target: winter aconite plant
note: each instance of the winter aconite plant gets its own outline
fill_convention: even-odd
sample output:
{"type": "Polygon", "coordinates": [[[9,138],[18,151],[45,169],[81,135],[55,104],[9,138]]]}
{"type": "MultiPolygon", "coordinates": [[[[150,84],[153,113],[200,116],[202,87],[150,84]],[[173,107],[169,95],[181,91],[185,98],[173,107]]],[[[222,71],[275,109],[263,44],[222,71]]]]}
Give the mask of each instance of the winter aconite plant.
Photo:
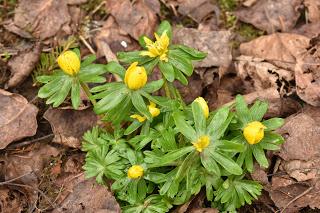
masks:
{"type": "Polygon", "coordinates": [[[266,150],[277,150],[284,139],[273,131],[283,125],[283,120],[279,118],[263,119],[268,107],[265,101],[257,101],[249,108],[242,96],[237,96],[234,105],[222,107],[211,112],[205,100],[200,96],[189,105],[184,103],[172,81],[177,80],[184,84],[188,84],[187,77],[193,74],[193,61],[205,59],[206,54],[186,46],[172,43],[172,32],[170,24],[165,21],[160,24],[154,39],[143,36],[140,40],[143,51],[125,52],[118,53],[119,62],[111,62],[106,65],[94,64],[95,56],[89,56],[81,62],[78,49],[62,52],[57,61],[60,68],[51,75],[37,77],[44,84],[39,91],[39,97],[48,99],[46,103],[57,107],[70,97],[73,106],[76,110],[80,103],[80,91],[83,90],[93,105],[93,109],[107,125],[97,126],[84,134],[82,150],[87,153],[84,168],[87,178],[95,177],[98,184],[106,184],[108,180],[112,180],[111,188],[125,213],[166,213],[175,205],[184,204],[203,189],[206,195],[206,199],[213,207],[225,212],[234,212],[243,205],[249,204],[261,194],[262,186],[258,183],[249,179],[247,174],[253,172],[255,160],[260,166],[267,168],[269,164],[265,154],[266,150]],[[116,74],[122,81],[105,83],[104,73],[116,74]],[[155,68],[159,68],[161,75],[159,80],[149,80],[155,68]],[[156,96],[162,88],[166,96],[156,96]]]}

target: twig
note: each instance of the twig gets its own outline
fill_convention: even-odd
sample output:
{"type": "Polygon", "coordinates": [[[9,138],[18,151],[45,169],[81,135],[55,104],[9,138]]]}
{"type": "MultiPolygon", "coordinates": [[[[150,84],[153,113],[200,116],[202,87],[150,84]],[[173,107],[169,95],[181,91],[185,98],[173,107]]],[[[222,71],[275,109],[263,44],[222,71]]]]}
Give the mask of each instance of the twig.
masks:
{"type": "Polygon", "coordinates": [[[82,35],[79,35],[79,38],[89,50],[92,54],[96,54],[92,47],[91,46],[82,35]]]}
{"type": "Polygon", "coordinates": [[[13,144],[8,146],[8,149],[14,149],[19,148],[23,146],[29,145],[33,143],[47,139],[54,136],[54,134],[52,133],[47,135],[46,135],[42,137],[36,138],[32,140],[26,141],[19,143],[13,144]]]}
{"type": "Polygon", "coordinates": [[[103,1],[91,12],[90,13],[88,16],[91,16],[95,14],[104,4],[105,6],[105,3],[107,2],[103,1]]]}
{"type": "Polygon", "coordinates": [[[32,171],[27,173],[26,173],[15,178],[2,182],[0,182],[0,186],[3,185],[5,185],[19,179],[32,173],[34,172],[32,171]]]}
{"type": "Polygon", "coordinates": [[[289,202],[287,204],[281,211],[280,213],[284,213],[285,209],[289,206],[295,201],[307,194],[313,189],[313,186],[310,187],[299,195],[294,198],[289,202]]]}

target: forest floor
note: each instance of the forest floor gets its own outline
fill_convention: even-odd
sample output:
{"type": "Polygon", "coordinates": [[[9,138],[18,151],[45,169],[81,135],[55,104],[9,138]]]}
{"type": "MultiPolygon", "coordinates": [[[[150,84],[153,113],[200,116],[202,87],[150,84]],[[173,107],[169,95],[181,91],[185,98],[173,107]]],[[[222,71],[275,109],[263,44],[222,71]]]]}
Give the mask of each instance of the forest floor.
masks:
{"type": "MultiPolygon", "coordinates": [[[[95,184],[93,179],[85,180],[82,168],[85,154],[81,150],[81,142],[83,133],[98,123],[100,119],[93,113],[89,102],[84,99],[80,109],[76,111],[71,108],[68,100],[59,108],[53,108],[45,105],[45,101],[36,96],[40,85],[36,80],[37,76],[50,73],[57,65],[55,60],[58,52],[65,47],[80,47],[82,57],[92,53],[97,55],[97,62],[104,63],[114,60],[118,51],[130,51],[139,49],[138,40],[142,34],[151,36],[161,20],[168,20],[174,27],[174,42],[179,42],[208,53],[207,57],[204,61],[195,63],[195,73],[190,77],[188,86],[177,85],[184,99],[188,103],[200,96],[204,97],[212,110],[232,101],[236,94],[243,94],[247,102],[251,103],[257,98],[268,101],[270,106],[266,117],[285,117],[285,124],[279,131],[286,140],[280,151],[267,153],[271,168],[265,169],[256,167],[250,178],[261,182],[264,187],[263,195],[250,206],[243,207],[239,212],[320,212],[320,31],[320,0],[314,0],[120,0],[1,0],[0,5],[0,178],[0,212],[8,213],[31,212],[120,212],[120,207],[110,191],[105,187],[95,184]]],[[[202,192],[189,202],[176,208],[171,212],[212,213],[218,211],[207,206],[202,192]]]]}

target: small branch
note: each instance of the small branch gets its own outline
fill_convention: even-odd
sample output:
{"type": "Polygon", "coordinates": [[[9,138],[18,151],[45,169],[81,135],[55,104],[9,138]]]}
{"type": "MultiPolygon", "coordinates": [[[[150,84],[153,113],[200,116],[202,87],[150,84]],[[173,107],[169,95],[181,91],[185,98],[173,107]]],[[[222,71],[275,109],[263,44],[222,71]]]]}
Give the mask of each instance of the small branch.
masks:
{"type": "Polygon", "coordinates": [[[10,149],[14,149],[19,148],[23,146],[26,146],[31,144],[37,142],[53,137],[55,135],[52,133],[38,138],[32,139],[34,140],[25,141],[23,142],[10,145],[6,148],[10,149]]]}
{"type": "Polygon", "coordinates": [[[89,50],[92,54],[96,54],[92,47],[91,46],[82,35],[79,35],[79,38],[83,43],[89,50]]]}
{"type": "Polygon", "coordinates": [[[313,186],[310,187],[299,195],[294,198],[289,202],[287,204],[281,211],[280,213],[284,213],[285,209],[291,205],[291,204],[297,200],[310,192],[313,188],[313,186]]]}
{"type": "Polygon", "coordinates": [[[0,186],[3,185],[5,185],[15,181],[28,175],[34,172],[32,171],[30,172],[29,172],[25,174],[19,176],[15,178],[2,182],[0,182],[0,186]]]}

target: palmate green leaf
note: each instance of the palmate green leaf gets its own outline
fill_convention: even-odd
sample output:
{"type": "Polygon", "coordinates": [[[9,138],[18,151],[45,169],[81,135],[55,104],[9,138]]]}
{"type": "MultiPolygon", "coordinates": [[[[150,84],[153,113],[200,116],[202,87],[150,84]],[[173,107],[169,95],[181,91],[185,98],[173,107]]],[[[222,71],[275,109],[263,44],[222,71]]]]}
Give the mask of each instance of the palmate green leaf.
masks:
{"type": "Polygon", "coordinates": [[[181,112],[175,112],[174,111],[173,116],[176,126],[181,133],[192,142],[196,140],[197,139],[197,135],[195,130],[185,121],[185,117],[183,116],[181,112]]]}
{"type": "MultiPolygon", "coordinates": [[[[90,89],[90,92],[95,93],[103,91],[109,91],[109,92],[121,89],[122,88],[126,86],[121,82],[110,82],[112,83],[107,83],[102,85],[96,86],[90,89]]],[[[104,97],[106,95],[104,95],[100,97],[95,95],[96,99],[100,99],[104,97]]]]}
{"type": "Polygon", "coordinates": [[[88,66],[89,65],[93,63],[96,59],[96,55],[95,54],[91,54],[89,55],[82,61],[81,66],[82,67],[88,66]]]}
{"type": "Polygon", "coordinates": [[[129,116],[130,111],[132,107],[132,104],[130,96],[126,96],[118,105],[117,107],[112,109],[113,110],[109,110],[107,114],[103,117],[103,121],[109,121],[116,125],[117,124],[119,124],[129,116]]]}
{"type": "Polygon", "coordinates": [[[200,156],[201,160],[201,162],[204,167],[207,171],[209,173],[214,174],[219,177],[221,176],[220,168],[219,167],[216,161],[211,154],[209,149],[205,149],[201,154],[200,156]]]}
{"type": "Polygon", "coordinates": [[[251,173],[253,172],[253,161],[252,150],[251,148],[249,149],[245,152],[242,153],[245,155],[245,165],[247,170],[251,173]]]}
{"type": "Polygon", "coordinates": [[[52,104],[53,102],[53,107],[57,107],[65,100],[69,93],[72,85],[72,78],[71,78],[68,76],[65,77],[60,80],[62,81],[61,86],[51,97],[47,99],[46,104],[52,104]]]}
{"type": "Polygon", "coordinates": [[[144,179],[148,180],[157,184],[158,184],[162,183],[166,181],[166,175],[162,173],[156,172],[148,172],[144,175],[144,179]]]}
{"type": "Polygon", "coordinates": [[[268,108],[268,103],[264,101],[261,101],[257,100],[250,109],[249,112],[251,116],[251,120],[249,121],[261,121],[266,112],[267,112],[268,108]]]}
{"type": "Polygon", "coordinates": [[[161,22],[157,29],[156,33],[160,36],[161,36],[163,32],[167,32],[166,33],[169,38],[171,42],[172,38],[172,28],[169,22],[165,20],[161,22]]]}
{"type": "Polygon", "coordinates": [[[224,134],[232,119],[233,115],[228,113],[230,111],[228,107],[222,107],[224,108],[220,108],[214,115],[212,119],[207,127],[207,132],[212,138],[214,140],[221,138],[224,134]]]}
{"type": "Polygon", "coordinates": [[[78,74],[79,81],[82,82],[92,83],[96,81],[96,79],[100,79],[101,82],[97,82],[100,83],[105,82],[105,78],[101,76],[99,76],[107,72],[106,67],[105,65],[99,64],[91,64],[81,68],[78,74]],[[102,80],[103,78],[104,80],[102,80]]]}
{"type": "Polygon", "coordinates": [[[225,152],[230,152],[234,153],[243,152],[245,150],[245,146],[243,144],[233,141],[224,140],[220,140],[216,142],[216,146],[220,151],[225,152]]]}
{"type": "Polygon", "coordinates": [[[111,73],[120,76],[121,79],[124,79],[125,75],[126,69],[123,67],[118,63],[114,61],[112,61],[108,63],[105,67],[106,70],[111,73]]]}
{"type": "Polygon", "coordinates": [[[159,57],[155,57],[157,58],[154,58],[151,60],[143,64],[142,64],[145,69],[146,69],[147,74],[149,74],[153,71],[154,67],[158,64],[159,60],[159,57]]]}
{"type": "Polygon", "coordinates": [[[167,165],[174,162],[176,160],[182,157],[188,153],[194,150],[195,149],[191,146],[187,146],[189,147],[184,147],[177,150],[170,151],[170,152],[164,155],[160,158],[162,160],[155,159],[154,163],[149,165],[148,167],[151,168],[166,166],[167,165]]]}
{"type": "Polygon", "coordinates": [[[43,98],[47,98],[51,96],[57,92],[60,89],[63,82],[60,78],[56,78],[54,79],[48,83],[42,86],[38,92],[38,97],[43,98]]]}
{"type": "Polygon", "coordinates": [[[174,67],[173,66],[174,70],[175,78],[176,79],[181,82],[184,86],[187,86],[188,85],[188,81],[186,77],[185,77],[181,71],[174,67]]]}
{"type": "Polygon", "coordinates": [[[194,152],[189,153],[185,159],[184,159],[182,163],[178,168],[178,170],[176,174],[175,179],[178,183],[182,181],[182,180],[185,176],[188,173],[189,169],[194,167],[193,164],[199,159],[198,154],[196,151],[192,151],[194,152]]]}
{"type": "Polygon", "coordinates": [[[161,213],[168,212],[171,207],[172,209],[172,205],[160,195],[154,194],[155,195],[151,195],[148,197],[142,202],[136,203],[132,205],[128,205],[123,207],[122,208],[123,213],[161,213]]]}
{"type": "Polygon", "coordinates": [[[126,89],[127,88],[122,88],[119,90],[110,92],[110,93],[100,100],[97,103],[94,107],[94,112],[98,114],[102,114],[107,112],[117,107],[128,95],[126,89]]]}
{"type": "Polygon", "coordinates": [[[191,76],[193,72],[193,66],[190,60],[184,58],[183,55],[179,54],[179,52],[175,50],[170,50],[168,54],[169,62],[173,66],[177,69],[181,71],[187,76],[191,76]]]}
{"type": "Polygon", "coordinates": [[[198,102],[193,102],[191,105],[193,117],[194,119],[195,128],[198,134],[199,133],[201,135],[205,134],[206,130],[206,118],[200,105],[198,102]]]}
{"type": "Polygon", "coordinates": [[[175,78],[175,72],[173,67],[170,63],[162,61],[159,61],[159,68],[161,72],[165,78],[166,79],[170,82],[173,82],[175,78]]]}
{"type": "Polygon", "coordinates": [[[89,151],[94,151],[101,148],[103,146],[107,146],[107,143],[104,139],[100,138],[101,129],[97,126],[95,127],[93,127],[92,130],[88,130],[87,133],[86,131],[83,137],[82,147],[82,151],[91,152],[89,151]]]}
{"type": "Polygon", "coordinates": [[[140,121],[135,120],[128,126],[129,127],[125,130],[124,135],[128,135],[135,131],[140,127],[141,127],[143,123],[138,122],[140,121]]]}
{"type": "Polygon", "coordinates": [[[284,119],[280,118],[273,118],[266,120],[261,123],[267,127],[267,129],[265,130],[270,131],[275,130],[281,127],[284,123],[284,119]]]}
{"type": "Polygon", "coordinates": [[[263,149],[260,145],[261,144],[257,144],[253,146],[252,151],[255,158],[259,164],[261,166],[265,168],[268,168],[269,164],[267,159],[265,155],[265,153],[263,149]]]}

